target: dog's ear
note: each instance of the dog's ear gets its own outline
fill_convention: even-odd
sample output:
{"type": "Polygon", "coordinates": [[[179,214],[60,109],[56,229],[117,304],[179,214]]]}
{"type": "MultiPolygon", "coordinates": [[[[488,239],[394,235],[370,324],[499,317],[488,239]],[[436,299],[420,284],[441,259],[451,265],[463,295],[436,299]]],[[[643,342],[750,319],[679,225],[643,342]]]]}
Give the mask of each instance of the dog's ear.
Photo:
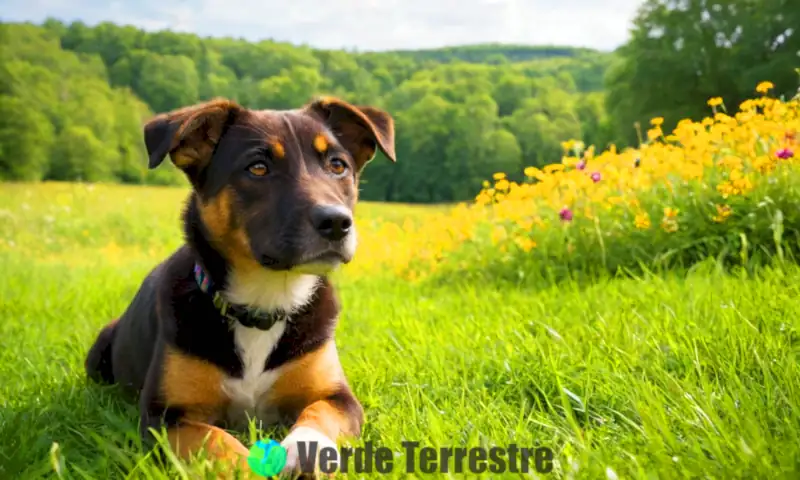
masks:
{"type": "Polygon", "coordinates": [[[149,159],[149,168],[153,169],[160,165],[168,154],[175,165],[191,177],[197,172],[206,166],[216,145],[220,140],[226,127],[242,109],[237,103],[223,99],[216,99],[157,115],[144,125],[144,137],[149,159]]]}
{"type": "Polygon", "coordinates": [[[396,163],[395,148],[394,121],[390,114],[378,108],[367,106],[356,106],[339,99],[331,97],[322,97],[311,102],[305,107],[306,111],[310,112],[326,123],[342,144],[353,156],[358,172],[374,157],[379,147],[389,160],[396,163]]]}

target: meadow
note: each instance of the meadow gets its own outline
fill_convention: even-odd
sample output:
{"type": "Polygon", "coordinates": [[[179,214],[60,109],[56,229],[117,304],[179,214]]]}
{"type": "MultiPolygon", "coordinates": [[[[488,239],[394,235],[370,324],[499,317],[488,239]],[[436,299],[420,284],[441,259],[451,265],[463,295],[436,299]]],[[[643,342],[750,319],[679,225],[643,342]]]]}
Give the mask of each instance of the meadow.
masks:
{"type": "MultiPolygon", "coordinates": [[[[708,120],[680,123],[673,133],[660,131],[660,118],[653,119],[638,150],[598,152],[567,141],[562,162],[527,170],[525,182],[514,182],[499,171],[470,204],[434,207],[362,203],[356,211],[361,243],[355,262],[335,275],[344,309],[337,337],[343,366],[367,413],[363,441],[390,448],[397,454],[391,478],[428,477],[434,474],[405,474],[404,440],[434,447],[547,446],[555,452],[552,472],[531,478],[796,478],[800,473],[800,335],[800,270],[794,261],[800,229],[796,167],[800,121],[799,103],[769,98],[769,84],[761,84],[755,98],[728,115],[720,99],[710,99],[708,120]]],[[[204,460],[161,468],[136,440],[137,409],[108,388],[89,384],[84,380],[83,358],[99,327],[123,310],[148,270],[181,243],[178,215],[187,191],[182,188],[48,183],[0,185],[0,478],[197,478],[204,460]]],[[[520,478],[522,473],[485,472],[493,478],[520,478]]],[[[285,432],[269,429],[257,435],[280,439],[285,432]]],[[[257,431],[241,437],[247,446],[255,442],[257,431]]]]}

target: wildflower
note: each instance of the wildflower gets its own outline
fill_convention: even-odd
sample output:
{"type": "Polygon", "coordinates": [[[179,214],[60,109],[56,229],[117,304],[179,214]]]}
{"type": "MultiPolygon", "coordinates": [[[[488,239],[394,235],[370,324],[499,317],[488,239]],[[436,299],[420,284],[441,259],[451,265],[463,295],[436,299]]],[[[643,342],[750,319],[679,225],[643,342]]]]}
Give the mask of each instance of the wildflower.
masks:
{"type": "Polygon", "coordinates": [[[662,125],[664,121],[664,118],[662,117],[656,117],[652,119],[651,120],[651,125],[655,127],[658,127],[662,125]]]}
{"type": "Polygon", "coordinates": [[[713,107],[720,106],[723,102],[722,98],[720,97],[714,97],[710,99],[709,99],[707,103],[709,106],[713,107]]]}
{"type": "Polygon", "coordinates": [[[651,225],[650,221],[649,216],[646,212],[642,212],[637,214],[634,221],[635,225],[638,229],[648,229],[651,225]]]}
{"type": "Polygon", "coordinates": [[[501,172],[499,172],[493,174],[493,179],[496,180],[501,180],[505,178],[506,178],[506,174],[501,172]]]}
{"type": "Polygon", "coordinates": [[[664,218],[662,221],[661,225],[662,229],[669,233],[673,233],[678,230],[678,225],[676,221],[674,219],[670,218],[664,218]]]}
{"type": "Polygon", "coordinates": [[[528,252],[537,246],[536,242],[528,238],[517,238],[515,241],[520,248],[525,252],[528,252]]]}
{"type": "Polygon", "coordinates": [[[559,213],[559,215],[562,221],[568,222],[572,221],[573,217],[573,213],[570,209],[565,207],[559,213]]]}
{"type": "Polygon", "coordinates": [[[591,174],[591,178],[595,184],[601,180],[601,176],[600,172],[594,172],[591,174]]]}
{"type": "Polygon", "coordinates": [[[503,191],[507,190],[509,188],[510,184],[507,179],[502,179],[498,181],[497,181],[495,185],[496,190],[503,191]]]}
{"type": "Polygon", "coordinates": [[[764,81],[764,82],[759,83],[756,88],[756,91],[759,93],[765,94],[770,90],[774,88],[774,84],[773,83],[768,81],[764,81]]]}
{"type": "Polygon", "coordinates": [[[524,174],[528,177],[534,177],[537,170],[535,167],[526,167],[524,170],[524,174]]]}
{"type": "Polygon", "coordinates": [[[674,218],[678,215],[679,211],[678,209],[675,209],[671,207],[665,207],[664,210],[664,216],[668,218],[674,218]]]}
{"type": "Polygon", "coordinates": [[[543,169],[545,173],[550,174],[554,173],[554,172],[563,170],[565,165],[561,164],[551,164],[546,166],[543,169]]]}
{"type": "Polygon", "coordinates": [[[786,147],[776,151],[775,156],[780,159],[785,160],[792,158],[794,155],[794,153],[790,148],[786,147]]]}
{"type": "Polygon", "coordinates": [[[717,223],[721,223],[725,221],[732,213],[732,209],[727,205],[720,205],[715,205],[717,213],[712,219],[717,223]]]}
{"type": "Polygon", "coordinates": [[[584,170],[586,166],[586,163],[583,159],[576,164],[576,168],[579,170],[584,170]]]}

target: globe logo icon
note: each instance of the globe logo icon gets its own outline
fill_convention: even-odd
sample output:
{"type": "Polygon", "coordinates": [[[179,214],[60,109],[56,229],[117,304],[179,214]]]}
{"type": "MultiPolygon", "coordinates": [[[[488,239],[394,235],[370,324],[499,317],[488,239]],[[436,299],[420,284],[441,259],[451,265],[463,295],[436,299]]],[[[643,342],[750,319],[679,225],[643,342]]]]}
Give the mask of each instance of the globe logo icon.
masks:
{"type": "Polygon", "coordinates": [[[258,475],[266,477],[270,477],[279,474],[286,463],[287,453],[285,448],[274,440],[269,439],[265,441],[259,440],[251,448],[248,455],[247,462],[252,471],[258,475]]]}

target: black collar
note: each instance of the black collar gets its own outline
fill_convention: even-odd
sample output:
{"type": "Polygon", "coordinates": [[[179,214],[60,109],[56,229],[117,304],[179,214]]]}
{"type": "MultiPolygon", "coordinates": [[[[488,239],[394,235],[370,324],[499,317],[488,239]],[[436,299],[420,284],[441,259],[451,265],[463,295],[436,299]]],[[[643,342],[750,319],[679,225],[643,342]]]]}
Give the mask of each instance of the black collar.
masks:
{"type": "Polygon", "coordinates": [[[267,331],[279,321],[283,320],[290,321],[290,315],[286,312],[279,310],[266,312],[240,305],[233,304],[224,299],[221,293],[215,289],[210,277],[198,263],[194,264],[194,275],[198,285],[203,292],[211,296],[214,305],[224,319],[226,319],[231,327],[237,322],[246,327],[251,327],[267,331]]]}

